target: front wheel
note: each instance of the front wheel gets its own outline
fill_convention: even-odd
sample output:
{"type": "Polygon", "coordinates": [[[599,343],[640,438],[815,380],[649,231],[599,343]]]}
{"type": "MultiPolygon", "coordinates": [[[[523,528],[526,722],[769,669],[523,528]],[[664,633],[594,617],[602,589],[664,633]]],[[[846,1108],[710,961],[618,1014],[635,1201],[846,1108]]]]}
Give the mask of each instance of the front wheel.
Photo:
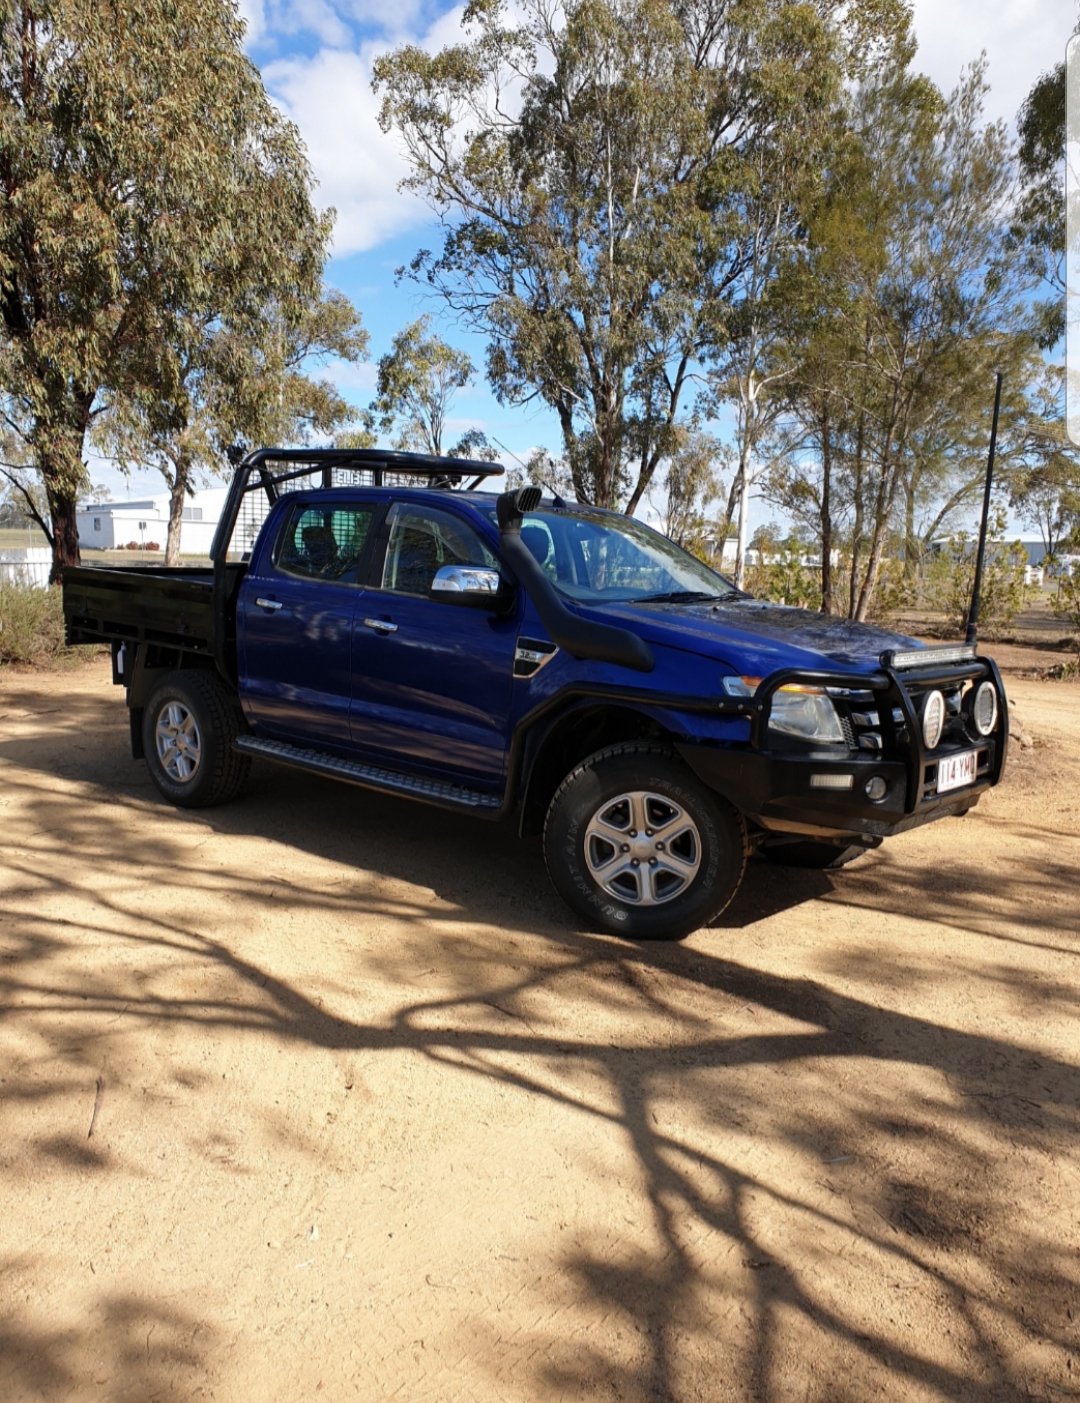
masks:
{"type": "Polygon", "coordinates": [[[237,703],[218,676],[208,670],[186,670],[171,674],[155,689],[143,713],[143,746],[150,777],[163,796],[178,806],[196,808],[222,804],[235,796],[243,786],[250,768],[250,758],[233,751],[233,742],[240,731],[237,703]]]}
{"type": "Polygon", "coordinates": [[[704,787],[670,749],[635,742],[612,747],[587,758],[564,781],[551,802],[544,829],[545,861],[555,888],[575,912],[603,931],[641,940],[679,940],[715,919],[731,901],[743,878],[747,855],[746,829],[740,814],[720,797],[704,787]]]}

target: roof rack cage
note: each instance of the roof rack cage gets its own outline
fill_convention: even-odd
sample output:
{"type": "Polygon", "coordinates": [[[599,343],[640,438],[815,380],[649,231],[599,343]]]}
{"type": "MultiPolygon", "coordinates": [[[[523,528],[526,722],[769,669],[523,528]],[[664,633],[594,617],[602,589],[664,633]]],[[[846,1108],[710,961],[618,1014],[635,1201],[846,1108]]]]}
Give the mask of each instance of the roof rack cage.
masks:
{"type": "Polygon", "coordinates": [[[236,448],[228,453],[236,468],[211,549],[211,560],[224,560],[231,552],[248,550],[266,515],[283,491],[311,490],[338,487],[375,487],[412,485],[413,479],[426,479],[417,485],[439,489],[474,488],[489,477],[502,475],[505,469],[497,463],[377,449],[296,449],[260,448],[242,456],[236,448]],[[266,501],[258,507],[248,500],[248,494],[262,492],[266,501]]]}

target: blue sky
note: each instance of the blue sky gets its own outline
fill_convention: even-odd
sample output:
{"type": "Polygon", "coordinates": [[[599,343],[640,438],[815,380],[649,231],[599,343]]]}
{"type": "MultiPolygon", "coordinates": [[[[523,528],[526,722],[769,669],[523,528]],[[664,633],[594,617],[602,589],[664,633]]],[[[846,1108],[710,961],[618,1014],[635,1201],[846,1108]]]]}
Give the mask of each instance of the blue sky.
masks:
{"type": "MultiPolygon", "coordinates": [[[[395,271],[423,247],[438,247],[439,233],[422,201],[396,188],[407,171],[393,140],[379,131],[370,79],[374,57],[407,42],[435,49],[457,39],[462,8],[429,0],[240,0],[240,10],[248,26],[247,47],[273,97],[300,128],[319,184],[318,202],[338,210],[334,246],[326,277],[354,300],[371,335],[371,362],[331,367],[329,373],[349,399],[362,406],[372,397],[375,361],[401,326],[427,309],[442,317],[439,308],[407,281],[396,286],[395,271]]],[[[986,115],[1011,121],[1035,78],[1061,58],[1077,16],[1076,0],[917,0],[914,19],[920,47],[916,65],[947,90],[953,86],[964,65],[986,51],[991,88],[986,115]]],[[[461,428],[475,424],[522,458],[540,443],[558,449],[558,427],[549,412],[502,408],[487,389],[480,374],[476,385],[460,395],[454,410],[461,428]]],[[[159,489],[134,479],[128,483],[96,464],[91,473],[119,496],[159,489]]],[[[468,350],[482,371],[484,343],[441,319],[440,334],[468,350]]],[[[754,511],[755,523],[768,514],[754,511]]]]}

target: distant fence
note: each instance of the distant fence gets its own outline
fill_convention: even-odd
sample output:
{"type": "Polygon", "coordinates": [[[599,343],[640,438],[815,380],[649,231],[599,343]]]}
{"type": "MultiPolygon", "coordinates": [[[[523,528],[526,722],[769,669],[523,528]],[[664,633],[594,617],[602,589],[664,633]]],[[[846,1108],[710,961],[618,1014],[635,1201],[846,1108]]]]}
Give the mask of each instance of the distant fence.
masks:
{"type": "Polygon", "coordinates": [[[0,584],[19,585],[44,588],[48,586],[52,562],[52,552],[48,547],[0,548],[0,584]]]}

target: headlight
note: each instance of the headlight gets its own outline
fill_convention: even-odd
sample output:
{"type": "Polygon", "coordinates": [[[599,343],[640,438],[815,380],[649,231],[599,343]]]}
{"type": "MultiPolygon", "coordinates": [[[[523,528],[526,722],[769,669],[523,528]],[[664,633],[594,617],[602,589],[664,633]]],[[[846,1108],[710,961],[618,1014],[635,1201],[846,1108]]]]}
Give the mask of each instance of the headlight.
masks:
{"type": "MultiPolygon", "coordinates": [[[[832,701],[822,689],[793,684],[779,689],[773,696],[769,721],[769,730],[820,744],[847,744],[840,720],[832,701]]],[[[761,679],[752,677],[724,677],[723,684],[726,693],[735,696],[752,696],[761,679]]]]}
{"type": "Polygon", "coordinates": [[[987,736],[994,730],[998,715],[998,699],[996,689],[992,682],[984,681],[977,688],[972,709],[972,715],[976,730],[983,736],[987,736]]]}
{"type": "Polygon", "coordinates": [[[847,744],[836,709],[827,695],[822,690],[786,687],[778,690],[773,697],[768,729],[824,744],[847,744]]]}
{"type": "Polygon", "coordinates": [[[927,750],[934,750],[940,741],[944,726],[946,710],[945,699],[940,691],[932,690],[925,697],[922,712],[922,728],[924,743],[927,750]]]}

